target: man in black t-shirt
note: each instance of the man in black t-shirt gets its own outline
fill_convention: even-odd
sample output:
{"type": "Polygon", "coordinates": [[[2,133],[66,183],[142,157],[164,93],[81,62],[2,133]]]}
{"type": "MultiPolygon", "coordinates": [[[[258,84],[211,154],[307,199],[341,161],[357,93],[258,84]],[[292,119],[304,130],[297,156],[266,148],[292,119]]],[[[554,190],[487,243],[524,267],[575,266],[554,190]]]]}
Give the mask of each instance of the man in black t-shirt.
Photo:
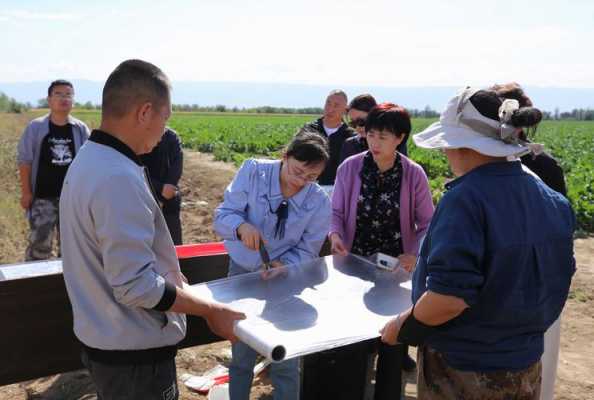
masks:
{"type": "Polygon", "coordinates": [[[59,226],[59,199],[66,173],[77,151],[89,135],[89,129],[84,123],[70,116],[73,102],[74,91],[71,83],[64,80],[56,80],[49,85],[47,98],[50,114],[31,121],[20,140],[18,148],[18,160],[21,183],[21,206],[26,210],[30,226],[29,244],[25,256],[26,261],[49,259],[52,255],[52,244],[54,232],[59,226]]]}

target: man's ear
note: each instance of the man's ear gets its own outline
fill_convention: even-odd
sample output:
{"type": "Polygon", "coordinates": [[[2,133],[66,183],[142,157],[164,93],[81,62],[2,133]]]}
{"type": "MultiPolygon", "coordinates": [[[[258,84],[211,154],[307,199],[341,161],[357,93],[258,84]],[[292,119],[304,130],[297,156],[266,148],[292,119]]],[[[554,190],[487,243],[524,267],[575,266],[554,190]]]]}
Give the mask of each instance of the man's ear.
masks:
{"type": "Polygon", "coordinates": [[[143,125],[149,122],[151,118],[153,110],[153,108],[152,103],[148,102],[144,103],[142,103],[137,109],[136,113],[136,117],[139,124],[143,125]]]}

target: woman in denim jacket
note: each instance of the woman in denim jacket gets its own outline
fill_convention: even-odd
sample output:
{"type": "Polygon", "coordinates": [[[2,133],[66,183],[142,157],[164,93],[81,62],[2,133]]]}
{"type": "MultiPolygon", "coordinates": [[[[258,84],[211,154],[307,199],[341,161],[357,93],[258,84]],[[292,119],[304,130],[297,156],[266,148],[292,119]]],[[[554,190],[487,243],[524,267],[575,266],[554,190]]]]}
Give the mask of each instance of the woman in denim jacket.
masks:
{"type": "MultiPolygon", "coordinates": [[[[247,273],[259,270],[263,264],[258,249],[263,242],[270,257],[272,267],[300,263],[317,257],[328,233],[331,209],[329,198],[316,181],[323,170],[329,157],[327,140],[314,132],[301,131],[292,140],[280,160],[249,159],[245,161],[224,194],[224,202],[215,210],[214,229],[223,239],[230,257],[229,276],[247,273]]],[[[232,400],[248,399],[252,382],[257,353],[245,344],[238,342],[233,345],[230,369],[230,396],[232,400]]],[[[274,399],[299,399],[299,382],[298,359],[292,359],[271,365],[270,375],[274,388],[274,399]]]]}

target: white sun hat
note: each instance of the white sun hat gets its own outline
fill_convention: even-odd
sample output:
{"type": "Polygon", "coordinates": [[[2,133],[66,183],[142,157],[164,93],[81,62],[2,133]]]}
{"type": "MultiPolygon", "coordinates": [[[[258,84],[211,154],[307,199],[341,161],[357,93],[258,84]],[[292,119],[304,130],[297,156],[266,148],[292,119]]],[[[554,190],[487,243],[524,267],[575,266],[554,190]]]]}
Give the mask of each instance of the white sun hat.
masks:
{"type": "Polygon", "coordinates": [[[506,100],[501,103],[499,110],[500,121],[485,116],[478,111],[470,100],[472,96],[482,89],[467,88],[461,90],[456,96],[449,101],[438,122],[433,123],[423,131],[413,136],[414,143],[420,147],[430,149],[446,149],[469,148],[485,155],[497,157],[520,156],[535,150],[532,145],[526,142],[517,140],[507,140],[517,129],[508,124],[510,115],[519,107],[516,100],[506,100]]]}

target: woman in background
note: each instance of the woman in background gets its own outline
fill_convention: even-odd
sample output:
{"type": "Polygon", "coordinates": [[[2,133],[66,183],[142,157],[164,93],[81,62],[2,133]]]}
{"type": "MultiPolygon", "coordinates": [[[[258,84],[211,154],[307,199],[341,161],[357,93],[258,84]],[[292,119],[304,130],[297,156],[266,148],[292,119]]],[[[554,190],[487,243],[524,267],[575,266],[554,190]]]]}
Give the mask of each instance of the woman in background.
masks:
{"type": "MultiPolygon", "coordinates": [[[[558,318],[553,325],[545,332],[544,339],[544,352],[542,358],[542,382],[540,400],[552,400],[554,396],[554,387],[556,378],[560,341],[560,322],[558,318]]],[[[554,157],[546,152],[538,154],[529,153],[520,157],[520,161],[534,173],[547,185],[564,196],[567,196],[564,172],[554,157]]],[[[514,99],[518,101],[520,107],[532,107],[533,103],[518,83],[512,82],[504,84],[496,84],[491,89],[495,91],[497,95],[504,99],[514,99]]],[[[528,139],[526,133],[522,132],[523,141],[528,139]]]]}

